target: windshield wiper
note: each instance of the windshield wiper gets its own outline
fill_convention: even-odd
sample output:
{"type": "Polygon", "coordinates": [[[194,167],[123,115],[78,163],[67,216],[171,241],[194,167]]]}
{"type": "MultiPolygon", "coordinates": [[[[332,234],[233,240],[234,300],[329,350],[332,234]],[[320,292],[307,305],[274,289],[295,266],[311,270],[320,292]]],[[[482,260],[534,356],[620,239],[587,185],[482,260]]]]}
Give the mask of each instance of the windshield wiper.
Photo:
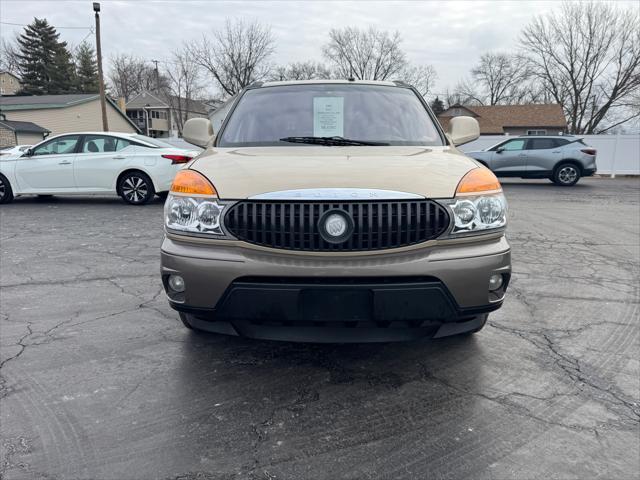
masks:
{"type": "Polygon", "coordinates": [[[281,138],[279,140],[284,142],[297,143],[314,144],[332,146],[388,146],[389,143],[379,142],[364,141],[349,139],[339,136],[326,137],[304,136],[294,136],[281,138]]]}

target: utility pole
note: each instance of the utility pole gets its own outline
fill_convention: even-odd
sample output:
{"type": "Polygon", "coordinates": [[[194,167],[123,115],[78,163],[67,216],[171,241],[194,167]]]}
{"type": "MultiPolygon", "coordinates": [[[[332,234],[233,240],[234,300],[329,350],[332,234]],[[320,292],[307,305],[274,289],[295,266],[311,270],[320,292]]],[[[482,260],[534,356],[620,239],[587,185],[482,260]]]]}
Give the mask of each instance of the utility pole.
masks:
{"type": "Polygon", "coordinates": [[[96,33],[96,43],[97,61],[99,82],[100,98],[102,115],[103,131],[109,132],[106,105],[105,89],[102,65],[101,40],[100,31],[100,19],[99,15],[100,9],[100,3],[94,1],[93,5],[93,9],[95,13],[96,33]]]}
{"type": "Polygon", "coordinates": [[[158,65],[159,61],[157,60],[152,60],[152,61],[155,65],[155,69],[156,89],[156,93],[159,93],[160,91],[159,80],[159,74],[158,65]]]}

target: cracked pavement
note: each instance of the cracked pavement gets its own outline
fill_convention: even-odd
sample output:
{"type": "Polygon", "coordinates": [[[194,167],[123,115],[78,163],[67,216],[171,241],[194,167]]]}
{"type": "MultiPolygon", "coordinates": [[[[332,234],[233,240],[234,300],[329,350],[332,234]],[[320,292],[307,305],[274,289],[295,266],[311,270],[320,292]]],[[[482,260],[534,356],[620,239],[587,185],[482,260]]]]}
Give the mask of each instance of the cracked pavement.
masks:
{"type": "Polygon", "coordinates": [[[6,479],[282,479],[341,478],[618,479],[637,478],[640,470],[640,327],[640,179],[585,179],[575,188],[559,188],[546,181],[504,181],[510,208],[509,239],[512,245],[514,276],[503,308],[490,315],[487,327],[474,337],[377,345],[314,345],[258,341],[188,332],[165,301],[158,274],[162,224],[161,201],[136,209],[113,197],[20,198],[0,210],[0,477],[6,479]]]}

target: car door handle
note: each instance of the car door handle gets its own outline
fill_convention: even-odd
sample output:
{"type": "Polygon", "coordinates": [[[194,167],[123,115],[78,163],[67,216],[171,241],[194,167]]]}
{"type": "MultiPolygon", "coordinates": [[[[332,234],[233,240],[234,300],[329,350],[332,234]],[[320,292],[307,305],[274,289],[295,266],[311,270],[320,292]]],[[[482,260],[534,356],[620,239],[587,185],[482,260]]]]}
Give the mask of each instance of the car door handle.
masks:
{"type": "Polygon", "coordinates": [[[552,151],[552,153],[560,153],[560,151],[552,151]]]}
{"type": "Polygon", "coordinates": [[[122,160],[126,158],[125,156],[115,156],[111,158],[118,160],[122,160]]]}
{"type": "Polygon", "coordinates": [[[58,163],[61,165],[69,165],[73,162],[67,161],[63,161],[58,163]]]}
{"type": "Polygon", "coordinates": [[[528,155],[526,154],[522,153],[518,155],[521,157],[525,157],[528,155]]]}

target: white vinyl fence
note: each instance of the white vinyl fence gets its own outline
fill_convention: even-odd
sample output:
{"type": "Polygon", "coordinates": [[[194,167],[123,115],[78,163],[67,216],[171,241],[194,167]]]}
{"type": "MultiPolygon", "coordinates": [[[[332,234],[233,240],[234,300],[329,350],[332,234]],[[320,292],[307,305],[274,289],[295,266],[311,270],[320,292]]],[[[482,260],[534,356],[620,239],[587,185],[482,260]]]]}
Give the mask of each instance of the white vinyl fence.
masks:
{"type": "MultiPolygon", "coordinates": [[[[586,144],[593,147],[597,150],[597,160],[598,174],[604,174],[613,176],[618,175],[640,175],[640,135],[589,135],[581,136],[586,144]]],[[[461,146],[460,150],[466,152],[485,149],[511,137],[507,136],[482,136],[477,140],[461,146]]]]}

